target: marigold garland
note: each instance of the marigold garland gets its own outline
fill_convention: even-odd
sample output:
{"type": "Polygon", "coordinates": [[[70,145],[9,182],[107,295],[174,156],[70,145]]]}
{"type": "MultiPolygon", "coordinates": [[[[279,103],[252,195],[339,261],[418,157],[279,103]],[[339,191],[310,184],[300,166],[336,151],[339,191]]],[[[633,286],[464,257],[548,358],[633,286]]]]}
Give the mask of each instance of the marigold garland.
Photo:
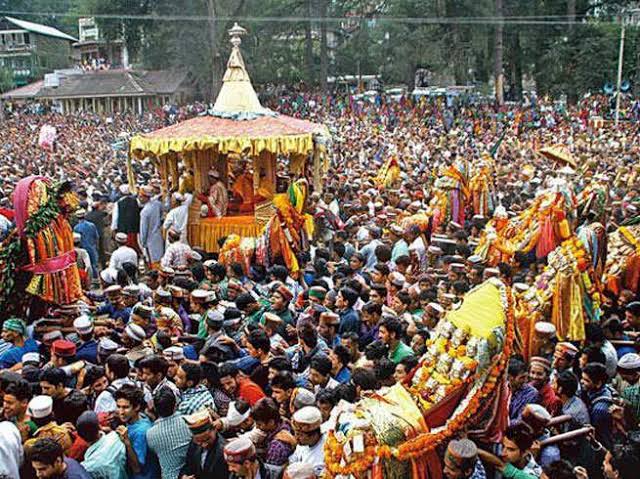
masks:
{"type": "Polygon", "coordinates": [[[402,462],[421,457],[432,451],[440,444],[450,439],[466,425],[476,420],[481,403],[491,394],[495,391],[496,386],[503,375],[512,350],[515,332],[514,302],[511,288],[505,285],[506,307],[506,336],[503,351],[499,359],[489,372],[484,384],[480,390],[469,402],[465,409],[446,423],[443,429],[437,432],[427,432],[405,442],[396,448],[392,448],[386,445],[367,444],[363,453],[353,453],[344,466],[340,464],[343,458],[343,445],[336,437],[332,430],[329,434],[325,446],[325,460],[330,478],[339,475],[352,475],[356,477],[370,469],[376,459],[387,460],[393,457],[402,462]]]}

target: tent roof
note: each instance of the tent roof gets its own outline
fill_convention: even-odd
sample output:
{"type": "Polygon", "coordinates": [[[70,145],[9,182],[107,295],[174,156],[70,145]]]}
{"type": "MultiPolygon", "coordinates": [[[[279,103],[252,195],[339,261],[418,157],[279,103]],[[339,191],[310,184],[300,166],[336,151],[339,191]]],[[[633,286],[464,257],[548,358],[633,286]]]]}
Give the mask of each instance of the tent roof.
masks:
{"type": "Polygon", "coordinates": [[[275,153],[307,153],[313,149],[313,135],[329,136],[326,126],[303,120],[277,114],[273,116],[264,116],[242,121],[208,116],[195,118],[146,134],[135,136],[131,142],[131,151],[137,156],[153,155],[159,156],[172,152],[194,151],[214,148],[223,153],[240,153],[249,150],[252,155],[256,155],[261,151],[265,150],[275,153]]]}
{"type": "Polygon", "coordinates": [[[146,134],[135,136],[131,141],[130,147],[133,154],[139,157],[147,155],[161,156],[171,152],[178,152],[214,149],[222,153],[240,153],[248,151],[253,157],[263,151],[286,154],[305,154],[313,150],[313,134],[329,137],[328,130],[323,125],[278,114],[261,106],[245,67],[239,47],[241,41],[239,37],[247,32],[236,24],[229,32],[231,37],[232,49],[223,80],[223,84],[213,108],[213,116],[196,118],[146,134]]]}

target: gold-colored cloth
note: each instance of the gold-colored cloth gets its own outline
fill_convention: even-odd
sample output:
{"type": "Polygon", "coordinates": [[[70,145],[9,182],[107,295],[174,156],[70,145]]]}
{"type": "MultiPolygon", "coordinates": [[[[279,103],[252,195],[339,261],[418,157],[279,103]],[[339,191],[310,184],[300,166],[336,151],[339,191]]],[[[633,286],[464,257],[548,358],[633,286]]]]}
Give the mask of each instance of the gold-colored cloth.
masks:
{"type": "Polygon", "coordinates": [[[558,272],[558,277],[556,281],[552,308],[551,321],[556,328],[556,335],[560,341],[581,341],[585,339],[585,316],[582,301],[583,295],[587,292],[583,292],[579,280],[579,274],[568,275],[558,272]]]}
{"type": "Polygon", "coordinates": [[[192,246],[198,246],[202,248],[207,252],[219,252],[218,240],[232,234],[236,234],[242,238],[247,237],[256,237],[261,233],[262,227],[258,224],[253,216],[233,216],[235,217],[208,218],[197,223],[188,224],[188,231],[189,241],[192,246]]]}

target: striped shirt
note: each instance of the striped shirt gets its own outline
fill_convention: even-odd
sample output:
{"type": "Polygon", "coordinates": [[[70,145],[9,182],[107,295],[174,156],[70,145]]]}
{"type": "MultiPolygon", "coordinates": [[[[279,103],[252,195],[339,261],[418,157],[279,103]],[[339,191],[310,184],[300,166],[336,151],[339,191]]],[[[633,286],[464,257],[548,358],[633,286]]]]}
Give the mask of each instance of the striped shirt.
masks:
{"type": "Polygon", "coordinates": [[[146,432],[146,436],[149,449],[154,452],[158,458],[160,465],[162,479],[178,479],[180,471],[186,460],[187,451],[192,438],[191,432],[182,417],[179,413],[175,413],[167,418],[159,418],[151,428],[146,432]]]}
{"type": "Polygon", "coordinates": [[[215,403],[210,391],[202,384],[195,387],[183,391],[182,396],[182,401],[178,408],[178,412],[183,415],[190,415],[206,407],[210,407],[215,409],[215,403]]]}

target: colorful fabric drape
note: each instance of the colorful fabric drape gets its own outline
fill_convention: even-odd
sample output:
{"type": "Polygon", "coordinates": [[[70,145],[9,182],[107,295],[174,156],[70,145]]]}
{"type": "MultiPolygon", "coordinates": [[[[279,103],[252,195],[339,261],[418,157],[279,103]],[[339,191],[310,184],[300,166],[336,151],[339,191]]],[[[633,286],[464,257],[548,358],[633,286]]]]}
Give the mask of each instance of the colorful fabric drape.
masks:
{"type": "Polygon", "coordinates": [[[22,269],[34,274],[27,288],[28,293],[41,297],[44,301],[56,304],[67,304],[77,301],[82,295],[79,272],[76,264],[72,228],[60,210],[61,205],[57,204],[58,198],[52,197],[55,193],[49,181],[43,177],[32,176],[19,181],[14,193],[14,206],[18,231],[28,254],[29,264],[22,269]],[[48,222],[42,219],[52,217],[48,222]],[[39,221],[43,224],[32,225],[39,221]]]}

